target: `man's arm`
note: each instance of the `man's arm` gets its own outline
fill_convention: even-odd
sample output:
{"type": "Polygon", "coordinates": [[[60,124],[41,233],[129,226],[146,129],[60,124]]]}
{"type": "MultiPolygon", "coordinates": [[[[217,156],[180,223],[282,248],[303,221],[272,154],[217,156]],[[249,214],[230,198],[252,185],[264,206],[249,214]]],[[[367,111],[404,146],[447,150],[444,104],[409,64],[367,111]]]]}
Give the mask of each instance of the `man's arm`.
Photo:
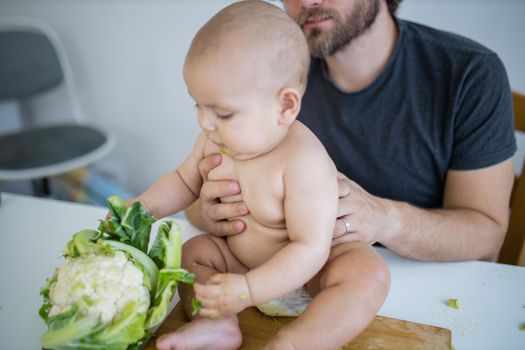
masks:
{"type": "MultiPolygon", "coordinates": [[[[407,203],[394,201],[372,196],[355,183],[343,177],[339,182],[340,201],[337,216],[351,222],[351,233],[344,234],[345,228],[341,220],[337,220],[334,233],[335,239],[333,243],[351,241],[380,242],[400,255],[421,260],[460,260],[479,259],[492,260],[496,259],[508,226],[508,206],[513,179],[513,169],[512,160],[510,159],[494,166],[472,171],[450,171],[446,182],[443,208],[428,210],[415,207],[407,203]]],[[[206,216],[211,224],[207,228],[213,228],[222,235],[239,233],[245,228],[241,220],[229,222],[223,219],[239,216],[238,204],[223,204],[214,201],[217,197],[236,193],[227,182],[202,187],[200,200],[194,203],[191,208],[194,214],[189,216],[193,224],[204,225],[204,221],[201,216],[206,216]]]]}
{"type": "MultiPolygon", "coordinates": [[[[348,188],[339,191],[350,193],[340,200],[339,216],[351,223],[351,232],[336,239],[342,241],[358,240],[372,242],[379,242],[400,255],[421,260],[467,260],[472,259],[495,260],[504,239],[508,224],[510,195],[513,182],[513,160],[509,159],[496,165],[476,170],[464,171],[448,171],[444,194],[443,209],[421,209],[408,204],[375,197],[364,191],[361,187],[347,179],[343,180],[348,188]]],[[[344,230],[339,219],[334,236],[339,236],[344,230]]]]}

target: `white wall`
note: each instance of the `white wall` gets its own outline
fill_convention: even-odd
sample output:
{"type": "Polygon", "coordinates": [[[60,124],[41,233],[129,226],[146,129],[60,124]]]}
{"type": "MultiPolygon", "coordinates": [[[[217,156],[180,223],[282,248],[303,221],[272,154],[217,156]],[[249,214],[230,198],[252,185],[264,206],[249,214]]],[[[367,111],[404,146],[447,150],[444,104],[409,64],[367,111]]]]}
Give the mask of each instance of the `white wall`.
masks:
{"type": "MultiPolygon", "coordinates": [[[[181,73],[184,56],[191,39],[200,26],[221,8],[234,1],[227,0],[0,0],[0,15],[36,17],[50,24],[57,31],[68,54],[74,70],[83,109],[90,120],[113,130],[119,140],[116,149],[102,165],[115,170],[133,191],[140,192],[166,171],[182,161],[191,148],[198,129],[191,100],[187,95],[181,73]]],[[[466,35],[497,51],[507,68],[512,88],[525,92],[525,23],[522,18],[525,11],[525,1],[519,0],[405,0],[400,7],[400,17],[409,19],[466,35]]],[[[525,150],[525,141],[520,139],[520,148],[525,150]]]]}
{"type": "Polygon", "coordinates": [[[185,53],[194,34],[209,17],[232,1],[206,0],[24,0],[0,1],[0,14],[35,17],[50,23],[58,33],[67,52],[74,70],[83,109],[90,120],[112,130],[118,139],[118,145],[104,164],[117,171],[135,192],[141,192],[160,175],[182,161],[191,148],[198,129],[194,116],[193,105],[187,94],[182,78],[182,65],[185,53]]]}

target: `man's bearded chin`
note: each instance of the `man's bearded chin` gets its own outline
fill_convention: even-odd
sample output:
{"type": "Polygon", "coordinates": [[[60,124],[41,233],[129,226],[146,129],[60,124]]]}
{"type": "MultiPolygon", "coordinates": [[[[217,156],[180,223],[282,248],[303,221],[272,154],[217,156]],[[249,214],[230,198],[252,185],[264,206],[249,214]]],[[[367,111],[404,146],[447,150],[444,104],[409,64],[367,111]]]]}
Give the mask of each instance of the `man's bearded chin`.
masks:
{"type": "Polygon", "coordinates": [[[321,18],[329,18],[334,21],[334,27],[330,30],[325,30],[318,28],[313,28],[310,32],[306,33],[307,42],[312,56],[321,58],[332,55],[345,47],[368,30],[374,22],[379,12],[380,8],[379,0],[362,0],[357,3],[350,13],[348,13],[344,19],[335,11],[328,9],[318,9],[314,8],[305,10],[299,15],[298,22],[302,28],[307,19],[312,18],[316,19],[321,18]]]}

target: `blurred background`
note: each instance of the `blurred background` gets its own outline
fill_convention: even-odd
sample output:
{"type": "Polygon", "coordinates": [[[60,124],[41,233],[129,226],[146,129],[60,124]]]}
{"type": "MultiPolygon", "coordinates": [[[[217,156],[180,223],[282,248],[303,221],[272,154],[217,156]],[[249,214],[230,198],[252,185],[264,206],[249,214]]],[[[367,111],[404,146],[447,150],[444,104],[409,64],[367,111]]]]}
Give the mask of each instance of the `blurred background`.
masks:
{"type": "MultiPolygon", "coordinates": [[[[50,25],[58,35],[72,68],[79,102],[88,121],[112,132],[118,142],[109,155],[88,169],[52,181],[54,195],[63,199],[100,204],[106,194],[118,193],[125,197],[133,196],[143,191],[161,175],[181,162],[191,149],[198,130],[192,100],[188,97],[182,76],[182,65],[186,51],[194,34],[216,11],[235,1],[215,0],[0,0],[0,17],[29,17],[38,19],[50,25]]],[[[512,89],[525,94],[525,0],[403,0],[398,13],[399,17],[460,34],[475,40],[495,51],[505,64],[512,89]]],[[[17,109],[11,102],[0,103],[0,134],[18,129],[17,109]]],[[[50,112],[52,106],[64,103],[58,90],[56,95],[45,101],[36,101],[40,108],[31,121],[35,123],[51,123],[56,116],[50,112]]],[[[30,194],[32,190],[26,181],[0,182],[0,190],[30,194]]],[[[525,135],[518,135],[517,172],[521,170],[525,149],[525,135]]]]}

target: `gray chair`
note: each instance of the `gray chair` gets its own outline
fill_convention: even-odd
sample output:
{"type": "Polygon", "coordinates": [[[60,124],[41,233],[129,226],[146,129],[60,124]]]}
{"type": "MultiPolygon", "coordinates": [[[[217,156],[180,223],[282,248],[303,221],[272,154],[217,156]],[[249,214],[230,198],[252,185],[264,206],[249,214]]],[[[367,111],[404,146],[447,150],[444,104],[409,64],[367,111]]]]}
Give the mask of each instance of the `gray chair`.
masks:
{"type": "MultiPolygon", "coordinates": [[[[507,232],[499,257],[498,262],[512,265],[525,266],[525,160],[520,174],[515,177],[514,185],[512,191],[510,206],[511,211],[509,221],[509,226],[507,232]]],[[[525,94],[512,91],[515,120],[515,127],[517,132],[525,133],[525,94]]]]}
{"type": "Polygon", "coordinates": [[[25,18],[0,18],[0,101],[14,101],[18,106],[21,129],[0,135],[0,181],[21,180],[32,180],[38,194],[48,194],[47,178],[67,172],[96,162],[106,155],[114,147],[114,138],[110,133],[85,122],[75,90],[72,71],[58,37],[50,27],[44,23],[25,18]],[[35,123],[35,105],[32,101],[35,97],[40,101],[48,95],[55,93],[59,88],[64,96],[60,101],[66,101],[70,108],[66,119],[51,123],[35,123]]]}

